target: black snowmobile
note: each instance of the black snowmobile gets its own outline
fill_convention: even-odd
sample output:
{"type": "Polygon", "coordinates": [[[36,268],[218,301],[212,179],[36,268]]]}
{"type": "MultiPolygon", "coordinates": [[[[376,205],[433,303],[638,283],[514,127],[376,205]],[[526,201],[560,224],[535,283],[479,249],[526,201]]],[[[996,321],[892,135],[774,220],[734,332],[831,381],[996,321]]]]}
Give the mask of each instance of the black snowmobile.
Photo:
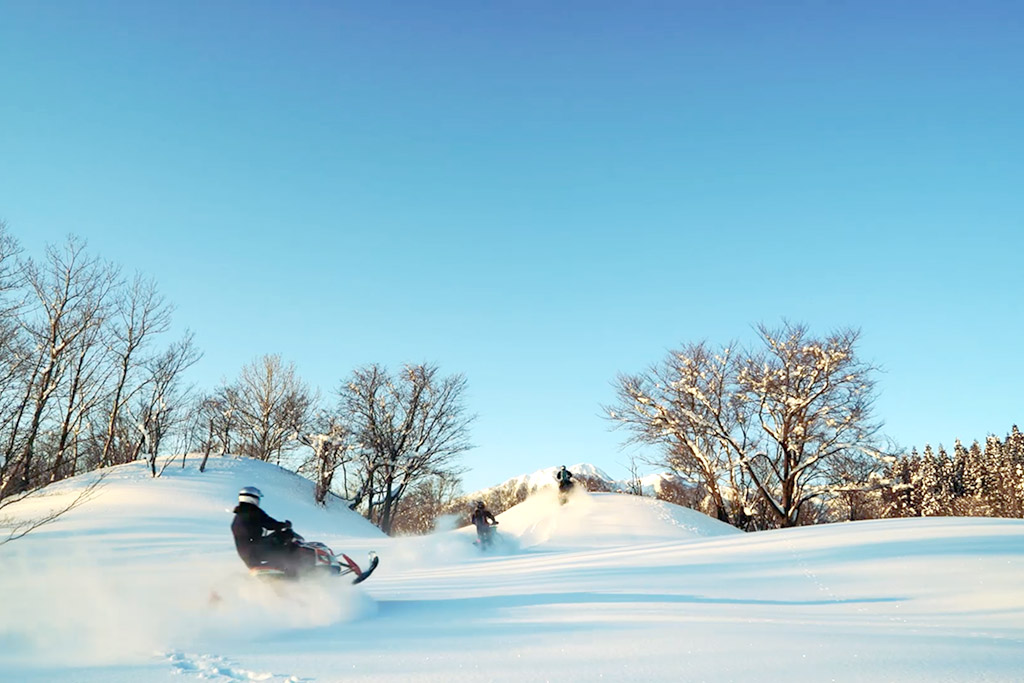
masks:
{"type": "Polygon", "coordinates": [[[495,528],[498,524],[496,521],[485,526],[477,527],[477,538],[474,542],[481,550],[485,550],[489,548],[493,545],[495,533],[495,528]]]}
{"type": "Polygon", "coordinates": [[[352,558],[343,553],[337,555],[328,546],[319,542],[307,541],[289,528],[268,534],[280,547],[280,551],[273,554],[271,558],[250,569],[250,574],[262,578],[295,580],[312,577],[329,576],[345,576],[354,575],[352,583],[357,584],[367,579],[377,567],[379,559],[375,552],[369,552],[367,568],[363,570],[352,558]]]}
{"type": "Polygon", "coordinates": [[[568,477],[559,479],[558,486],[558,497],[560,505],[565,505],[571,493],[573,492],[575,484],[572,480],[571,475],[568,477]]]}

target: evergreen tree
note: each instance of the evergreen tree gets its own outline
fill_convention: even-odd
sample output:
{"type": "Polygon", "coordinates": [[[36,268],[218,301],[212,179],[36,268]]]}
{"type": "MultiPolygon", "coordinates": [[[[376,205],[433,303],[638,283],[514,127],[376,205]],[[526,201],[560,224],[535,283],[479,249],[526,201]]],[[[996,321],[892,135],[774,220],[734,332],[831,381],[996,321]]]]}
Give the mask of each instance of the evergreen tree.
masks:
{"type": "Polygon", "coordinates": [[[918,514],[922,516],[938,516],[942,514],[940,467],[937,457],[932,450],[930,445],[926,445],[914,480],[916,493],[919,501],[918,514]]]}

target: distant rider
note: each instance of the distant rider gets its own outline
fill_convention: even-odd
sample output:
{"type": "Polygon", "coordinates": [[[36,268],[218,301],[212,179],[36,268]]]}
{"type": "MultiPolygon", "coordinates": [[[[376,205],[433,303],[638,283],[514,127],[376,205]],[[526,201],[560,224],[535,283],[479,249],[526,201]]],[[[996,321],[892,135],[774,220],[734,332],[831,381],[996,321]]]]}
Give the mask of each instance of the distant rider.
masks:
{"type": "Polygon", "coordinates": [[[572,480],[573,476],[571,472],[567,470],[566,466],[562,465],[560,470],[556,472],[555,477],[558,482],[558,487],[560,492],[566,492],[572,488],[573,484],[572,480]]]}
{"type": "Polygon", "coordinates": [[[290,536],[291,522],[287,520],[283,522],[275,520],[259,507],[262,496],[259,488],[248,486],[239,491],[238,504],[233,511],[235,516],[231,526],[238,554],[249,568],[256,567],[269,560],[278,559],[285,561],[290,552],[287,542],[290,536]],[[279,532],[264,536],[264,530],[279,532]]]}
{"type": "Polygon", "coordinates": [[[491,543],[493,531],[492,526],[498,523],[492,514],[486,508],[484,501],[478,500],[471,516],[471,522],[476,526],[478,537],[478,541],[481,546],[487,546],[491,543]]]}

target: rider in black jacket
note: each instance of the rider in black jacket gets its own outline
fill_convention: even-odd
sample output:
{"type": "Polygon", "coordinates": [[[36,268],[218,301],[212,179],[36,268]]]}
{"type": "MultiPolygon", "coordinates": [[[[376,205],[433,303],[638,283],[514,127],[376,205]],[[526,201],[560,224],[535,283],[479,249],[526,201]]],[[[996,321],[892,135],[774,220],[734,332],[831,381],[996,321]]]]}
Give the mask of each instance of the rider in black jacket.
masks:
{"type": "Polygon", "coordinates": [[[264,530],[283,532],[291,530],[291,522],[287,520],[283,522],[275,520],[259,507],[261,492],[256,487],[244,487],[239,494],[239,502],[234,511],[235,516],[231,526],[238,554],[248,567],[252,568],[276,556],[283,556],[288,552],[282,534],[263,535],[264,530]]]}
{"type": "Polygon", "coordinates": [[[555,477],[558,482],[559,490],[564,492],[569,490],[573,487],[572,474],[563,464],[560,469],[556,472],[555,477]]]}
{"type": "Polygon", "coordinates": [[[471,517],[471,522],[476,526],[478,537],[478,543],[482,546],[486,547],[491,543],[493,531],[492,527],[498,523],[490,511],[486,509],[484,501],[476,501],[476,505],[471,517]]]}

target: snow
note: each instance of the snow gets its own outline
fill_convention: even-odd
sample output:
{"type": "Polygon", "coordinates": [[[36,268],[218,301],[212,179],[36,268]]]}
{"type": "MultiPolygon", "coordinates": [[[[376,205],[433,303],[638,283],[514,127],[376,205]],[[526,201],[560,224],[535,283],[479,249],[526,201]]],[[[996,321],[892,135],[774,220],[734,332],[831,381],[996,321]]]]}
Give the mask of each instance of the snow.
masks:
{"type": "MultiPolygon", "coordinates": [[[[493,488],[524,486],[527,490],[557,486],[555,476],[562,466],[553,466],[538,470],[530,474],[514,477],[493,488]]],[[[566,468],[576,476],[583,475],[608,481],[612,481],[608,475],[602,470],[593,465],[585,463],[577,463],[566,468]]]]}
{"type": "MultiPolygon", "coordinates": [[[[549,489],[498,516],[499,544],[486,554],[475,549],[471,529],[449,526],[429,536],[391,539],[337,502],[322,510],[312,503],[312,484],[275,466],[246,460],[212,458],[204,474],[192,460],[154,480],[141,462],[112,469],[94,498],[55,522],[0,547],[0,680],[21,682],[298,681],[1019,681],[1024,667],[1024,522],[1019,520],[944,518],[872,521],[745,534],[693,511],[644,497],[576,492],[563,507],[549,489]],[[268,585],[249,577],[235,554],[228,527],[237,489],[256,484],[271,515],[292,520],[299,533],[359,559],[376,549],[382,564],[368,581],[355,587],[342,581],[268,585]]],[[[46,496],[12,505],[2,512],[20,518],[37,515],[85,487],[95,473],[50,487],[46,496]]]]}
{"type": "MultiPolygon", "coordinates": [[[[476,491],[465,497],[470,500],[482,499],[486,501],[491,500],[495,493],[501,490],[522,489],[533,492],[541,489],[557,487],[555,475],[561,466],[554,466],[541,469],[529,474],[511,478],[496,486],[476,491]]],[[[625,480],[614,480],[601,469],[591,463],[577,463],[566,466],[579,484],[580,475],[593,479],[602,480],[610,490],[623,491],[630,489],[632,482],[625,480]]],[[[640,480],[640,484],[645,494],[653,496],[663,481],[668,480],[684,483],[675,475],[668,472],[644,475],[640,480]]]]}

